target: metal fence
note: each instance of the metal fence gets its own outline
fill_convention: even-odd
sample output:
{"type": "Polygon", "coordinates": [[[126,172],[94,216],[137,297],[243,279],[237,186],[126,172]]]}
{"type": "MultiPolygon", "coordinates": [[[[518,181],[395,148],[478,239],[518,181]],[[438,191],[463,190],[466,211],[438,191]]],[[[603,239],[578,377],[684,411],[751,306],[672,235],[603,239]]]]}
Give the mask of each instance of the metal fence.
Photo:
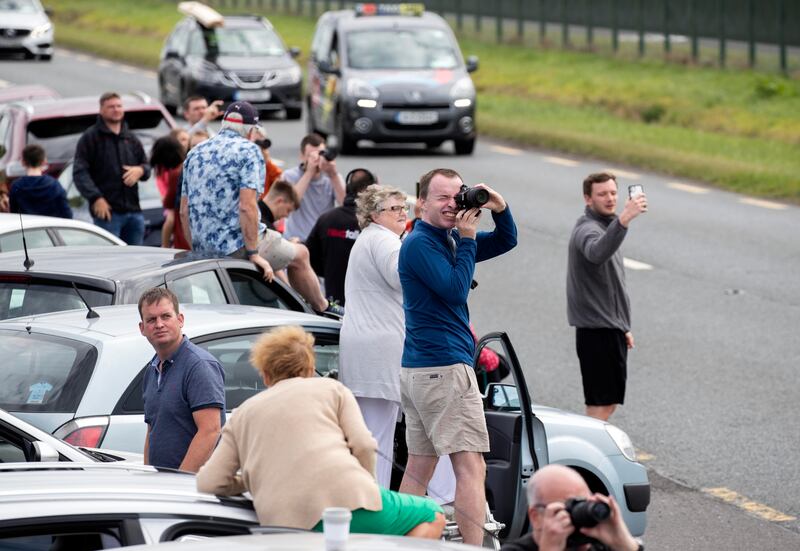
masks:
{"type": "MultiPolygon", "coordinates": [[[[788,73],[790,52],[797,53],[800,46],[800,1],[794,0],[492,0],[426,0],[425,7],[450,19],[459,32],[492,38],[500,43],[525,43],[531,40],[566,48],[581,47],[593,50],[608,49],[616,54],[622,49],[621,43],[634,41],[636,55],[643,56],[650,50],[657,50],[669,57],[675,54],[676,44],[686,44],[686,56],[695,62],[700,62],[703,52],[714,51],[713,57],[720,66],[728,64],[732,47],[752,67],[756,66],[760,55],[766,52],[775,59],[781,72],[788,73]]],[[[242,10],[254,10],[314,17],[325,11],[352,7],[356,3],[342,0],[211,0],[210,4],[223,8],[242,10]]]]}

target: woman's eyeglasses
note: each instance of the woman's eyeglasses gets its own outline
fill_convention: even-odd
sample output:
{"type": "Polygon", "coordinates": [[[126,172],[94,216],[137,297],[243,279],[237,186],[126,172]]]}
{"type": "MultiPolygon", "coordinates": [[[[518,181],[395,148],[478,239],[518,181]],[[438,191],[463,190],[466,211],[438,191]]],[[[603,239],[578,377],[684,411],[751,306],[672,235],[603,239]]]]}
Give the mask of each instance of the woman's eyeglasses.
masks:
{"type": "Polygon", "coordinates": [[[378,213],[379,212],[387,211],[387,210],[392,212],[396,214],[400,214],[398,213],[403,212],[409,213],[409,207],[405,205],[395,205],[393,206],[379,209],[378,213]]]}

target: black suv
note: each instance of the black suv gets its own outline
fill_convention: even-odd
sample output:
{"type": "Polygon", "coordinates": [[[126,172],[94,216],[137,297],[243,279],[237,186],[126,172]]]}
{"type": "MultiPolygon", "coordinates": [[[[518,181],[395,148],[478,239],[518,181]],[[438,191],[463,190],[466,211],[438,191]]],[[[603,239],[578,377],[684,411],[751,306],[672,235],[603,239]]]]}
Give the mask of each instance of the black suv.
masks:
{"type": "Polygon", "coordinates": [[[202,96],[210,101],[220,99],[227,103],[240,100],[251,102],[261,113],[285,110],[287,119],[299,119],[302,115],[302,70],[294,59],[301,51],[296,48],[287,49],[279,35],[265,18],[257,16],[226,16],[221,27],[205,28],[191,16],[180,21],[166,40],[160,58],[158,81],[161,101],[173,112],[180,111],[185,99],[194,95],[202,96]]]}
{"type": "Polygon", "coordinates": [[[468,73],[478,69],[478,59],[472,55],[464,62],[457,42],[447,22],[437,14],[401,5],[359,4],[355,9],[326,12],[318,20],[309,61],[307,97],[308,131],[335,136],[342,153],[353,152],[361,139],[387,143],[422,142],[433,148],[450,139],[454,141],[456,154],[472,154],[476,138],[475,115],[475,88],[468,73]]]}

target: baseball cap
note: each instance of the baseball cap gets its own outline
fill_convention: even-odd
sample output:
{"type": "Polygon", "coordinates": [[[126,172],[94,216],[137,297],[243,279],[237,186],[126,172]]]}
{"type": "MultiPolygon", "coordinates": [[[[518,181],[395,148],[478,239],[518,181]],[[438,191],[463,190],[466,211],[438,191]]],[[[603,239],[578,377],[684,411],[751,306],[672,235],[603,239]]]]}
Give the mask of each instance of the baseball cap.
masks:
{"type": "Polygon", "coordinates": [[[259,121],[258,112],[249,102],[243,101],[238,101],[230,104],[226,110],[223,119],[225,121],[249,125],[252,124],[258,124],[259,121]]]}

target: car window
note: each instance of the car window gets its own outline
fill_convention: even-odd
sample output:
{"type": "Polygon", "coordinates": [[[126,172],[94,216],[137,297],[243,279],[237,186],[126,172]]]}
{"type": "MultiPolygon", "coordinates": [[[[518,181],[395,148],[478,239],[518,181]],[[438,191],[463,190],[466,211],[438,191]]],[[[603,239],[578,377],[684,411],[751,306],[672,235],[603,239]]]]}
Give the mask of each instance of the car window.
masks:
{"type": "Polygon", "coordinates": [[[0,11],[8,11],[22,13],[27,13],[31,14],[40,12],[39,6],[32,0],[0,0],[0,11]]]}
{"type": "MultiPolygon", "coordinates": [[[[28,249],[44,248],[53,247],[54,244],[47,232],[44,228],[33,229],[25,230],[24,236],[26,245],[28,249]]],[[[18,251],[23,249],[23,235],[21,230],[0,235],[0,252],[18,251]]]]}
{"type": "Polygon", "coordinates": [[[177,295],[180,303],[207,304],[226,304],[227,302],[222,286],[215,271],[206,271],[175,279],[167,283],[167,287],[177,295]]]}
{"type": "MultiPolygon", "coordinates": [[[[9,275],[0,277],[0,320],[10,318],[62,311],[86,308],[85,304],[69,283],[57,281],[33,280],[23,276],[9,275]]],[[[113,301],[113,294],[103,291],[78,285],[81,294],[88,304],[93,307],[111,305],[113,301]]]]}
{"type": "Polygon", "coordinates": [[[58,228],[58,233],[64,245],[69,246],[116,246],[114,242],[101,235],[85,230],[73,228],[58,228]]]}
{"type": "Polygon", "coordinates": [[[0,372],[0,408],[14,412],[75,412],[93,372],[98,355],[94,347],[86,343],[61,337],[20,331],[0,330],[0,356],[3,360],[3,368],[0,372]]]}
{"type": "Polygon", "coordinates": [[[281,40],[273,30],[265,27],[238,28],[219,27],[212,29],[204,29],[203,33],[208,49],[217,55],[243,57],[282,56],[285,52],[285,48],[281,40]]]}
{"type": "Polygon", "coordinates": [[[0,421],[0,463],[27,462],[27,458],[23,446],[23,440],[19,435],[15,434],[0,421]]]}
{"type": "Polygon", "coordinates": [[[258,275],[252,272],[249,273],[243,270],[227,270],[240,304],[275,308],[289,310],[289,306],[282,300],[278,296],[258,275]]]}
{"type": "Polygon", "coordinates": [[[205,56],[207,52],[206,45],[202,33],[197,29],[193,29],[190,33],[188,45],[188,55],[205,56]]]}
{"type": "Polygon", "coordinates": [[[50,519],[30,519],[30,524],[26,526],[15,526],[0,530],[0,548],[5,550],[38,551],[97,550],[112,549],[143,542],[140,534],[132,535],[133,530],[126,530],[127,534],[122,533],[121,524],[131,521],[109,521],[105,519],[97,519],[87,515],[84,520],[77,520],[54,522],[50,519]]]}
{"type": "Polygon", "coordinates": [[[386,29],[351,32],[346,35],[346,43],[348,64],[352,69],[455,69],[459,63],[454,44],[449,34],[443,30],[427,28],[388,28],[386,29]]]}
{"type": "MultiPolygon", "coordinates": [[[[226,406],[228,410],[238,407],[243,401],[253,396],[265,388],[260,375],[250,363],[249,359],[252,346],[262,333],[231,336],[197,342],[198,346],[204,348],[216,358],[223,366],[225,373],[226,406]]],[[[317,372],[322,375],[338,373],[338,360],[339,354],[338,339],[331,335],[318,335],[314,346],[317,372]]]]}

